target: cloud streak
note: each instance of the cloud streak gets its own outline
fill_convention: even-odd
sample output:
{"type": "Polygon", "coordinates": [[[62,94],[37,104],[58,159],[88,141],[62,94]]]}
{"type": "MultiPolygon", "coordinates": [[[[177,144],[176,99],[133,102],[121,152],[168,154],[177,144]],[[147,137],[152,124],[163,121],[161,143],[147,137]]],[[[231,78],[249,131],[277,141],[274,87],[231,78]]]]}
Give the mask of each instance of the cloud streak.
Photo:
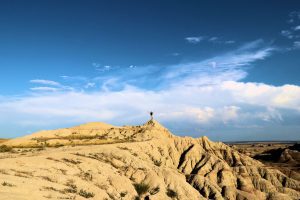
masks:
{"type": "Polygon", "coordinates": [[[225,40],[219,37],[214,36],[210,37],[206,36],[197,36],[195,37],[188,37],[184,38],[187,42],[193,44],[197,44],[201,42],[207,42],[215,44],[233,44],[236,42],[233,40],[225,40]]]}
{"type": "Polygon", "coordinates": [[[289,28],[281,31],[280,34],[284,37],[290,40],[291,40],[292,44],[289,48],[286,49],[291,50],[295,50],[299,49],[300,45],[300,24],[299,26],[300,20],[300,11],[294,11],[289,14],[289,21],[288,19],[289,28]]]}
{"type": "Polygon", "coordinates": [[[59,83],[55,81],[49,80],[37,79],[33,79],[35,80],[30,80],[30,83],[40,84],[45,85],[56,86],[60,86],[60,83],[59,83]]]}
{"type": "Polygon", "coordinates": [[[195,44],[196,44],[202,41],[204,38],[203,36],[198,36],[196,37],[186,37],[185,39],[188,43],[195,44]]]}

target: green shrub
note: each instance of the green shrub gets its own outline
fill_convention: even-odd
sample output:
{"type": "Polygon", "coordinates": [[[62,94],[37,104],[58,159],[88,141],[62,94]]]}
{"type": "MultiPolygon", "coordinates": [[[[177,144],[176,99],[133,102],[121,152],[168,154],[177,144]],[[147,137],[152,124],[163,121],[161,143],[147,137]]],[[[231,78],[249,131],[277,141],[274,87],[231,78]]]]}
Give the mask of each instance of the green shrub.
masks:
{"type": "Polygon", "coordinates": [[[162,162],[158,160],[154,160],[154,164],[159,167],[160,165],[161,167],[162,162]]]}
{"type": "Polygon", "coordinates": [[[13,148],[9,146],[5,145],[1,145],[0,148],[0,152],[11,152],[13,148]]]}
{"type": "Polygon", "coordinates": [[[68,189],[67,187],[64,191],[67,193],[77,193],[77,186],[71,183],[67,183],[68,189]]]}
{"type": "Polygon", "coordinates": [[[121,192],[120,195],[121,197],[125,197],[127,194],[127,192],[121,192]]]}
{"type": "Polygon", "coordinates": [[[64,146],[63,144],[57,142],[57,143],[54,144],[53,147],[58,148],[64,146]]]}
{"type": "Polygon", "coordinates": [[[173,190],[168,188],[166,193],[168,197],[169,196],[171,198],[176,198],[178,196],[177,192],[173,190]]]}
{"type": "Polygon", "coordinates": [[[143,183],[137,183],[135,184],[134,185],[135,189],[139,196],[143,195],[143,194],[147,193],[150,188],[151,187],[147,184],[143,183]]]}
{"type": "Polygon", "coordinates": [[[157,194],[160,190],[160,188],[158,187],[153,188],[151,191],[150,189],[150,194],[153,195],[157,194]]]}

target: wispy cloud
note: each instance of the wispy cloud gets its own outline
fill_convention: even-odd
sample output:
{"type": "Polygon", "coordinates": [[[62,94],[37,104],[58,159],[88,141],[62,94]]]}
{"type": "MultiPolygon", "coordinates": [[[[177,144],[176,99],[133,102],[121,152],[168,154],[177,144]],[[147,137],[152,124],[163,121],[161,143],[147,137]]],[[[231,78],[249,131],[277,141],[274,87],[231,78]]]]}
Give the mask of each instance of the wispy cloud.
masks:
{"type": "Polygon", "coordinates": [[[59,90],[58,88],[50,87],[31,87],[33,88],[29,88],[33,91],[48,92],[55,92],[59,90]]]}
{"type": "Polygon", "coordinates": [[[31,83],[40,84],[54,86],[60,86],[61,84],[55,81],[49,80],[37,79],[33,79],[35,80],[30,80],[31,83]]]}
{"type": "Polygon", "coordinates": [[[86,87],[86,89],[95,87],[95,83],[91,82],[88,82],[84,87],[85,89],[86,87]]]}
{"type": "MultiPolygon", "coordinates": [[[[90,78],[78,76],[79,77],[66,76],[62,77],[64,84],[57,88],[69,90],[69,87],[80,91],[86,89],[101,88],[105,90],[120,90],[129,85],[144,89],[147,88],[151,88],[151,90],[160,90],[177,84],[194,85],[199,85],[218,84],[223,81],[237,81],[241,80],[247,76],[247,70],[252,63],[266,58],[274,52],[275,48],[264,43],[264,40],[255,40],[257,41],[248,42],[236,49],[220,55],[195,62],[186,62],[174,65],[167,65],[163,66],[159,65],[139,66],[131,65],[128,67],[116,68],[109,73],[102,74],[98,76],[90,78]]],[[[106,69],[111,69],[111,67],[103,67],[106,69]]],[[[41,83],[41,81],[34,81],[37,83],[41,83]]]]}
{"type": "Polygon", "coordinates": [[[296,26],[294,28],[295,32],[296,31],[300,30],[300,25],[296,26]]]}
{"type": "Polygon", "coordinates": [[[227,44],[234,44],[236,42],[233,40],[228,40],[223,43],[227,44]]]}
{"type": "Polygon", "coordinates": [[[202,41],[204,38],[203,36],[199,36],[195,37],[186,37],[185,40],[189,43],[196,44],[202,41]]]}
{"type": "Polygon", "coordinates": [[[300,49],[300,41],[294,41],[293,45],[294,49],[300,49]]]}
{"type": "Polygon", "coordinates": [[[182,54],[175,52],[170,55],[174,56],[180,56],[182,54]]]}
{"type": "Polygon", "coordinates": [[[112,68],[112,67],[108,65],[104,65],[104,66],[97,67],[96,70],[100,72],[110,71],[112,68]]]}
{"type": "Polygon", "coordinates": [[[263,40],[258,40],[245,44],[239,48],[230,52],[211,58],[206,59],[198,62],[189,63],[185,63],[166,67],[162,75],[165,83],[178,84],[187,84],[191,85],[198,84],[217,84],[223,81],[233,80],[236,81],[243,79],[247,74],[247,69],[253,62],[264,59],[271,55],[275,51],[275,47],[265,46],[263,40]]]}
{"type": "Polygon", "coordinates": [[[208,38],[210,39],[208,40],[213,42],[218,40],[220,38],[216,37],[215,37],[208,38]]]}
{"type": "Polygon", "coordinates": [[[60,91],[73,90],[75,89],[69,86],[63,85],[61,83],[54,81],[50,80],[38,79],[33,79],[35,80],[31,80],[28,82],[39,85],[44,85],[46,86],[31,87],[30,90],[37,92],[53,92],[60,91]]]}
{"type": "Polygon", "coordinates": [[[297,23],[300,19],[300,11],[293,11],[289,13],[289,18],[287,22],[290,23],[297,23]]]}
{"type": "Polygon", "coordinates": [[[214,36],[209,38],[208,36],[208,41],[215,44],[233,44],[236,42],[233,40],[225,40],[219,37],[216,37],[214,36]]]}
{"type": "Polygon", "coordinates": [[[207,36],[199,36],[195,37],[186,37],[185,40],[190,43],[195,44],[199,43],[203,41],[215,44],[233,44],[236,42],[233,40],[225,40],[222,38],[214,36],[211,37],[207,36]]]}
{"type": "Polygon", "coordinates": [[[300,11],[294,11],[289,14],[289,21],[288,19],[289,28],[281,31],[280,34],[284,37],[292,41],[292,45],[286,49],[290,50],[294,50],[299,49],[299,45],[298,44],[300,37],[300,17],[300,11]]]}
{"type": "Polygon", "coordinates": [[[281,33],[281,35],[289,39],[293,39],[295,37],[292,32],[293,31],[286,30],[282,30],[281,33]]]}

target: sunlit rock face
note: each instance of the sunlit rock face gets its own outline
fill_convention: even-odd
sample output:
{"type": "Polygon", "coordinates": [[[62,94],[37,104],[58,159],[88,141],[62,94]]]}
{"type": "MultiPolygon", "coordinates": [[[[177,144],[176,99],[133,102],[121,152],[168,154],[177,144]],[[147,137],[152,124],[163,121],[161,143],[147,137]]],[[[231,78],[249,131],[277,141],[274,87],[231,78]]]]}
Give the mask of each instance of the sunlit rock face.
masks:
{"type": "Polygon", "coordinates": [[[0,199],[55,199],[59,198],[80,199],[90,198],[95,199],[195,199],[288,199],[300,199],[300,185],[299,181],[289,178],[279,171],[263,165],[262,163],[244,155],[224,144],[212,142],[206,137],[196,138],[175,136],[155,120],[150,120],[146,124],[138,126],[128,126],[118,127],[102,123],[90,123],[70,128],[48,131],[43,131],[27,136],[11,140],[1,144],[14,148],[7,152],[0,153],[0,199]]]}

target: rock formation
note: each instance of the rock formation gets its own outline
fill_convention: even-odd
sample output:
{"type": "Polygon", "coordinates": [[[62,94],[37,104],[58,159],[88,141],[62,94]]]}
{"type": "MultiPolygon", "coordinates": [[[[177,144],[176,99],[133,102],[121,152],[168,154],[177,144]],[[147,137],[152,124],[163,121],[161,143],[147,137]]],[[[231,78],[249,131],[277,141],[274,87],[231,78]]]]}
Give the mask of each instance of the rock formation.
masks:
{"type": "Polygon", "coordinates": [[[151,120],[142,126],[131,126],[117,127],[101,123],[91,123],[71,128],[48,131],[44,131],[3,143],[4,145],[15,147],[13,152],[0,153],[0,199],[83,199],[87,198],[96,199],[188,199],[266,199],[270,200],[281,199],[300,199],[300,182],[288,177],[279,171],[266,166],[259,162],[239,152],[220,142],[216,143],[211,141],[205,136],[200,138],[180,137],[174,135],[156,121],[151,120]]]}

